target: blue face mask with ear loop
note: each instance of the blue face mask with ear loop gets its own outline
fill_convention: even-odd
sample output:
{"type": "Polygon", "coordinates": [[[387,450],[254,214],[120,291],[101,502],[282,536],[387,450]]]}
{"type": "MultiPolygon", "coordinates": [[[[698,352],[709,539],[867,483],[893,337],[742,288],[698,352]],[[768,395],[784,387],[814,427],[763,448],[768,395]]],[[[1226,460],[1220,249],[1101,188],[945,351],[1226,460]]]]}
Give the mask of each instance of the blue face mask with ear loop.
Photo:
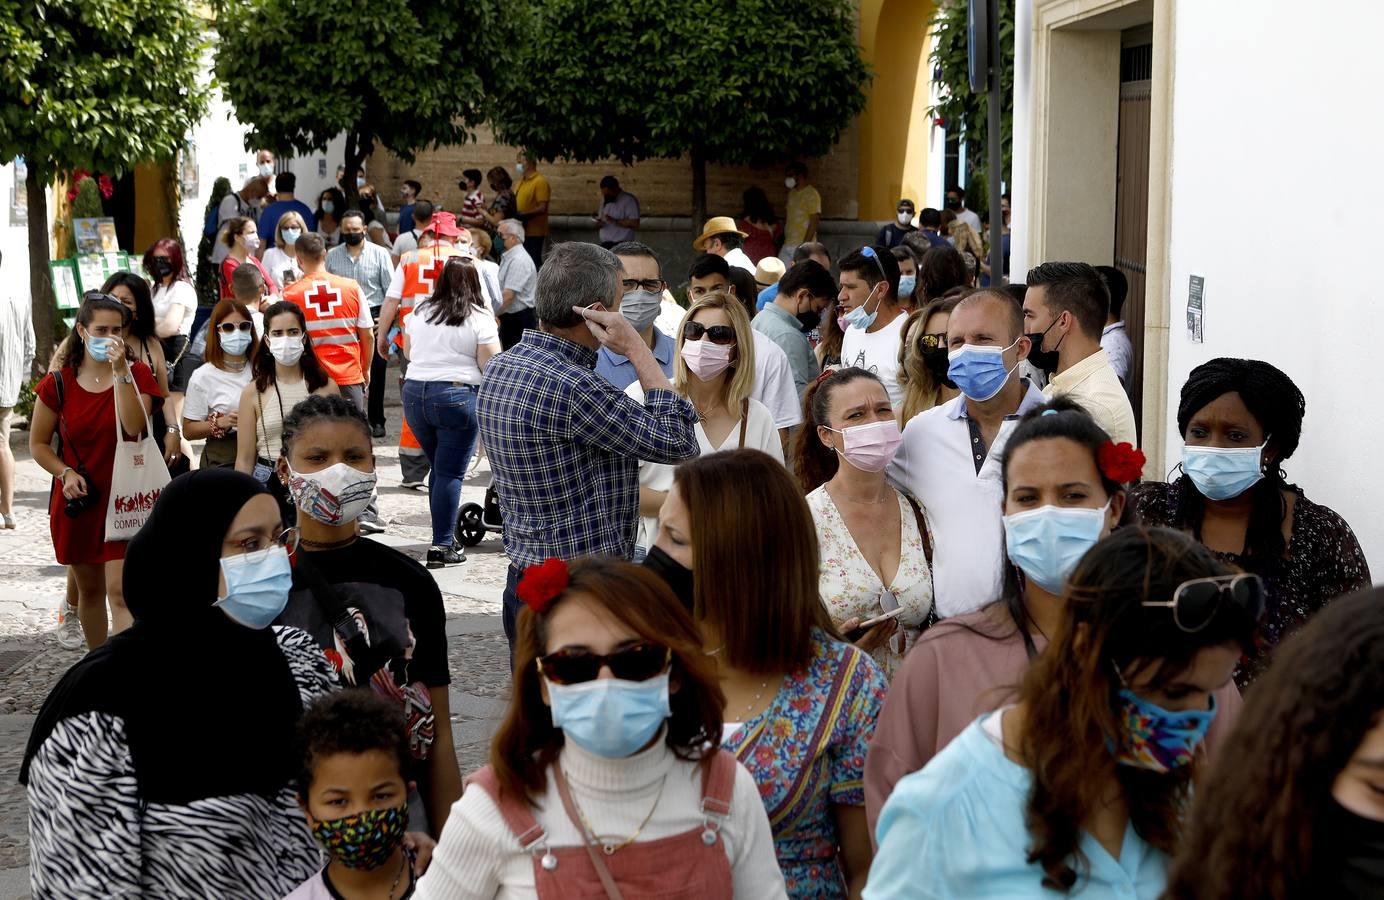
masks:
{"type": "Polygon", "coordinates": [[[1219,448],[1184,445],[1182,468],[1201,495],[1212,500],[1225,500],[1240,496],[1264,478],[1263,454],[1271,435],[1266,435],[1264,443],[1257,447],[1241,448],[1219,448]]]}
{"type": "Polygon", "coordinates": [[[900,297],[911,297],[916,289],[916,275],[902,275],[900,279],[898,292],[900,297]]]}
{"type": "Polygon", "coordinates": [[[292,570],[286,547],[275,545],[256,551],[221,558],[220,565],[226,584],[226,595],[213,603],[232,620],[248,628],[262,630],[274,622],[286,606],[292,582],[292,570]]]}
{"type": "MultiPolygon", "coordinates": [[[[854,327],[863,331],[869,329],[875,322],[883,297],[876,301],[874,312],[867,312],[866,308],[869,304],[868,294],[865,302],[847,313],[842,317],[848,327],[854,327]]],[[[882,281],[876,284],[875,289],[881,284],[887,285],[888,277],[877,255],[871,246],[862,247],[860,251],[862,255],[873,260],[880,273],[882,281]]],[[[873,287],[871,293],[875,292],[873,287]]]]}
{"type": "Polygon", "coordinates": [[[633,755],[651,741],[670,714],[670,674],[666,672],[644,681],[632,681],[615,678],[601,678],[570,685],[557,684],[545,678],[553,724],[578,746],[595,755],[611,759],[620,759],[633,755]]]}
{"type": "Polygon", "coordinates": [[[985,402],[996,396],[1004,387],[1013,373],[1019,367],[1017,362],[1013,370],[1006,367],[1002,354],[1019,343],[1017,338],[1014,343],[1005,348],[967,344],[949,354],[948,377],[967,398],[979,402],[985,402]]]}

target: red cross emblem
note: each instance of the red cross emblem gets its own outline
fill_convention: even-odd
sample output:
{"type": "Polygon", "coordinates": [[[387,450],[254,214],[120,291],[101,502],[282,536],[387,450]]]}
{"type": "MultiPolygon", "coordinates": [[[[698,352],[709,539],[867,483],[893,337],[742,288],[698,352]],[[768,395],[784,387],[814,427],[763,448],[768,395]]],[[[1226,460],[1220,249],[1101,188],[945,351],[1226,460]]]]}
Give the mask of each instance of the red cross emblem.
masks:
{"type": "Polygon", "coordinates": [[[305,302],[315,310],[319,318],[330,318],[335,310],[342,302],[342,294],[340,290],[325,282],[317,282],[304,296],[305,302]]]}
{"type": "Polygon", "coordinates": [[[448,257],[438,255],[434,255],[428,264],[420,265],[418,272],[418,280],[429,297],[433,292],[435,283],[445,267],[448,257]]]}

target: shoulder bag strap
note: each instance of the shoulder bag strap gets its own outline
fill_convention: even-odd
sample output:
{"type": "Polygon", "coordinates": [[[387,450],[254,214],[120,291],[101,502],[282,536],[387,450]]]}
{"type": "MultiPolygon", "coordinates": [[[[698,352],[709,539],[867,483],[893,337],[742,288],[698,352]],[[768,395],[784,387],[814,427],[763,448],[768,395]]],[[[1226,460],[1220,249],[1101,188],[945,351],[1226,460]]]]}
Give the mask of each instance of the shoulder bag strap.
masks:
{"type": "MultiPolygon", "coordinates": [[[[256,425],[258,434],[263,436],[264,459],[268,460],[272,465],[273,461],[269,455],[267,437],[267,428],[264,424],[264,415],[262,399],[263,393],[257,390],[256,397],[259,417],[256,425]]],[[[280,409],[282,414],[282,405],[280,401],[280,409]]]]}
{"type": "Polygon", "coordinates": [[[580,817],[575,808],[568,786],[559,765],[554,764],[553,773],[560,797],[569,819],[583,836],[583,844],[601,881],[609,900],[623,900],[623,896],[608,869],[593,844],[594,835],[588,835],[580,817]]]}
{"type": "Polygon", "coordinates": [[[297,568],[302,572],[314,599],[325,614],[325,618],[332,624],[333,630],[341,639],[354,664],[356,686],[365,686],[387,660],[369,642],[351,614],[349,607],[341,593],[325,578],[309,558],[311,554],[307,552],[299,552],[296,557],[297,568]]]}
{"type": "Polygon", "coordinates": [[[744,449],[749,409],[749,401],[747,397],[742,402],[741,412],[742,412],[740,423],[738,449],[744,449]]]}
{"type": "MultiPolygon", "coordinates": [[[[930,573],[932,569],[932,543],[925,519],[920,507],[912,497],[905,493],[903,495],[913,512],[918,527],[930,573]]],[[[935,593],[927,617],[919,630],[920,634],[930,628],[940,620],[935,593]]],[[[1025,639],[1031,640],[1025,631],[1025,639]]]]}
{"type": "MultiPolygon", "coordinates": [[[[123,443],[125,434],[119,412],[119,392],[120,382],[116,380],[111,389],[116,433],[117,445],[123,443]]],[[[146,424],[145,434],[152,437],[152,422],[148,411],[143,408],[137,382],[132,385],[136,391],[137,401],[146,424]]],[[[137,434],[134,442],[139,442],[141,438],[137,434]]],[[[129,378],[134,379],[132,370],[129,378]]]]}
{"type": "Polygon", "coordinates": [[[65,390],[62,369],[53,371],[58,402],[57,416],[58,420],[58,446],[55,450],[61,459],[64,447],[71,446],[77,461],[77,469],[84,471],[85,467],[75,443],[72,442],[66,428],[63,412],[65,405],[65,390]]]}

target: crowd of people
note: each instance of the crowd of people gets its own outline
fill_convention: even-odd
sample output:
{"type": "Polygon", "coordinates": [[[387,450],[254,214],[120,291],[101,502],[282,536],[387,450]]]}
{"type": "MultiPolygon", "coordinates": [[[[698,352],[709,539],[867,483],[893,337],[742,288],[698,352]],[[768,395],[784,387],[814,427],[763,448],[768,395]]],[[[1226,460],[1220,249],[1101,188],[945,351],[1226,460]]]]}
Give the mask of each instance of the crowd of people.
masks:
{"type": "Polygon", "coordinates": [[[1181,471],[1167,484],[1146,471],[1128,391],[1129,345],[1118,323],[1127,287],[1115,269],[1046,261],[1009,285],[969,240],[981,223],[954,188],[942,213],[903,201],[876,241],[834,259],[818,240],[822,201],[803,164],[789,166],[786,222],[752,189],[741,217],[711,217],[697,235],[681,304],[654,249],[635,241],[639,204],[613,177],[601,183],[598,242],[548,243],[549,187],[525,153],[516,172],[467,170],[457,216],[405,182],[398,238],[377,247],[378,196],[361,177],[362,209],[348,209],[334,187],[310,211],[280,173],[273,206],[249,217],[263,183],[227,197],[222,295],[196,338],[177,242],[158,241],[144,258],[149,280],[126,272],[87,296],[35,402],[30,449],[55,480],[49,512],[56,556],[73,574],[62,629],[91,648],[44,704],[25,752],[34,896],[211,895],[296,898],[715,897],[1379,897],[1384,890],[1384,601],[1349,525],[1287,479],[1308,402],[1284,372],[1267,361],[1220,358],[1195,367],[1180,393],[1181,471]],[[481,445],[489,461],[509,566],[500,606],[513,674],[507,710],[480,771],[461,773],[452,742],[445,607],[429,569],[465,561],[453,536],[464,475],[481,445]],[[404,480],[427,483],[432,537],[422,562],[373,539],[386,364],[402,370],[404,480]],[[197,469],[169,480],[133,540],[106,539],[118,445],[150,431],[171,471],[202,441],[197,469]]]}

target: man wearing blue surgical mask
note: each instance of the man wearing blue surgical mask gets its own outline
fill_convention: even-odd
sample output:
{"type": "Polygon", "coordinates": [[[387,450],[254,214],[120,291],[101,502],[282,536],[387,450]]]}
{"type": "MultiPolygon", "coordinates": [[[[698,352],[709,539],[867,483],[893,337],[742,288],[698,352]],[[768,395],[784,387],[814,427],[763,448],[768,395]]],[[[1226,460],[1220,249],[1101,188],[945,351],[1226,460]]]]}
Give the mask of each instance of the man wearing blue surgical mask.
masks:
{"type": "Polygon", "coordinates": [[[1027,357],[1031,345],[1023,333],[1023,310],[1010,294],[984,289],[961,300],[948,320],[949,375],[963,393],[958,398],[913,417],[905,427],[902,446],[888,470],[889,477],[923,505],[934,539],[933,571],[935,603],[940,616],[954,616],[975,610],[999,598],[1004,554],[1004,534],[1001,524],[1003,494],[1001,464],[1006,441],[1021,415],[1044,402],[1043,393],[1018,374],[1019,363],[1027,357]]]}
{"type": "Polygon", "coordinates": [[[876,374],[883,383],[893,406],[899,409],[903,400],[903,388],[898,378],[899,350],[907,317],[899,305],[898,290],[900,275],[898,263],[888,248],[881,246],[866,246],[842,258],[839,264],[840,276],[837,309],[845,320],[841,357],[843,365],[864,368],[876,374]]]}
{"type": "MultiPolygon", "coordinates": [[[[615,306],[645,342],[665,375],[671,379],[676,342],[653,324],[660,314],[665,283],[662,277],[660,262],[650,247],[638,242],[626,241],[615,245],[612,250],[621,263],[621,290],[615,306]]],[[[603,345],[599,350],[595,371],[621,390],[638,380],[633,364],[627,359],[603,345]]]]}

